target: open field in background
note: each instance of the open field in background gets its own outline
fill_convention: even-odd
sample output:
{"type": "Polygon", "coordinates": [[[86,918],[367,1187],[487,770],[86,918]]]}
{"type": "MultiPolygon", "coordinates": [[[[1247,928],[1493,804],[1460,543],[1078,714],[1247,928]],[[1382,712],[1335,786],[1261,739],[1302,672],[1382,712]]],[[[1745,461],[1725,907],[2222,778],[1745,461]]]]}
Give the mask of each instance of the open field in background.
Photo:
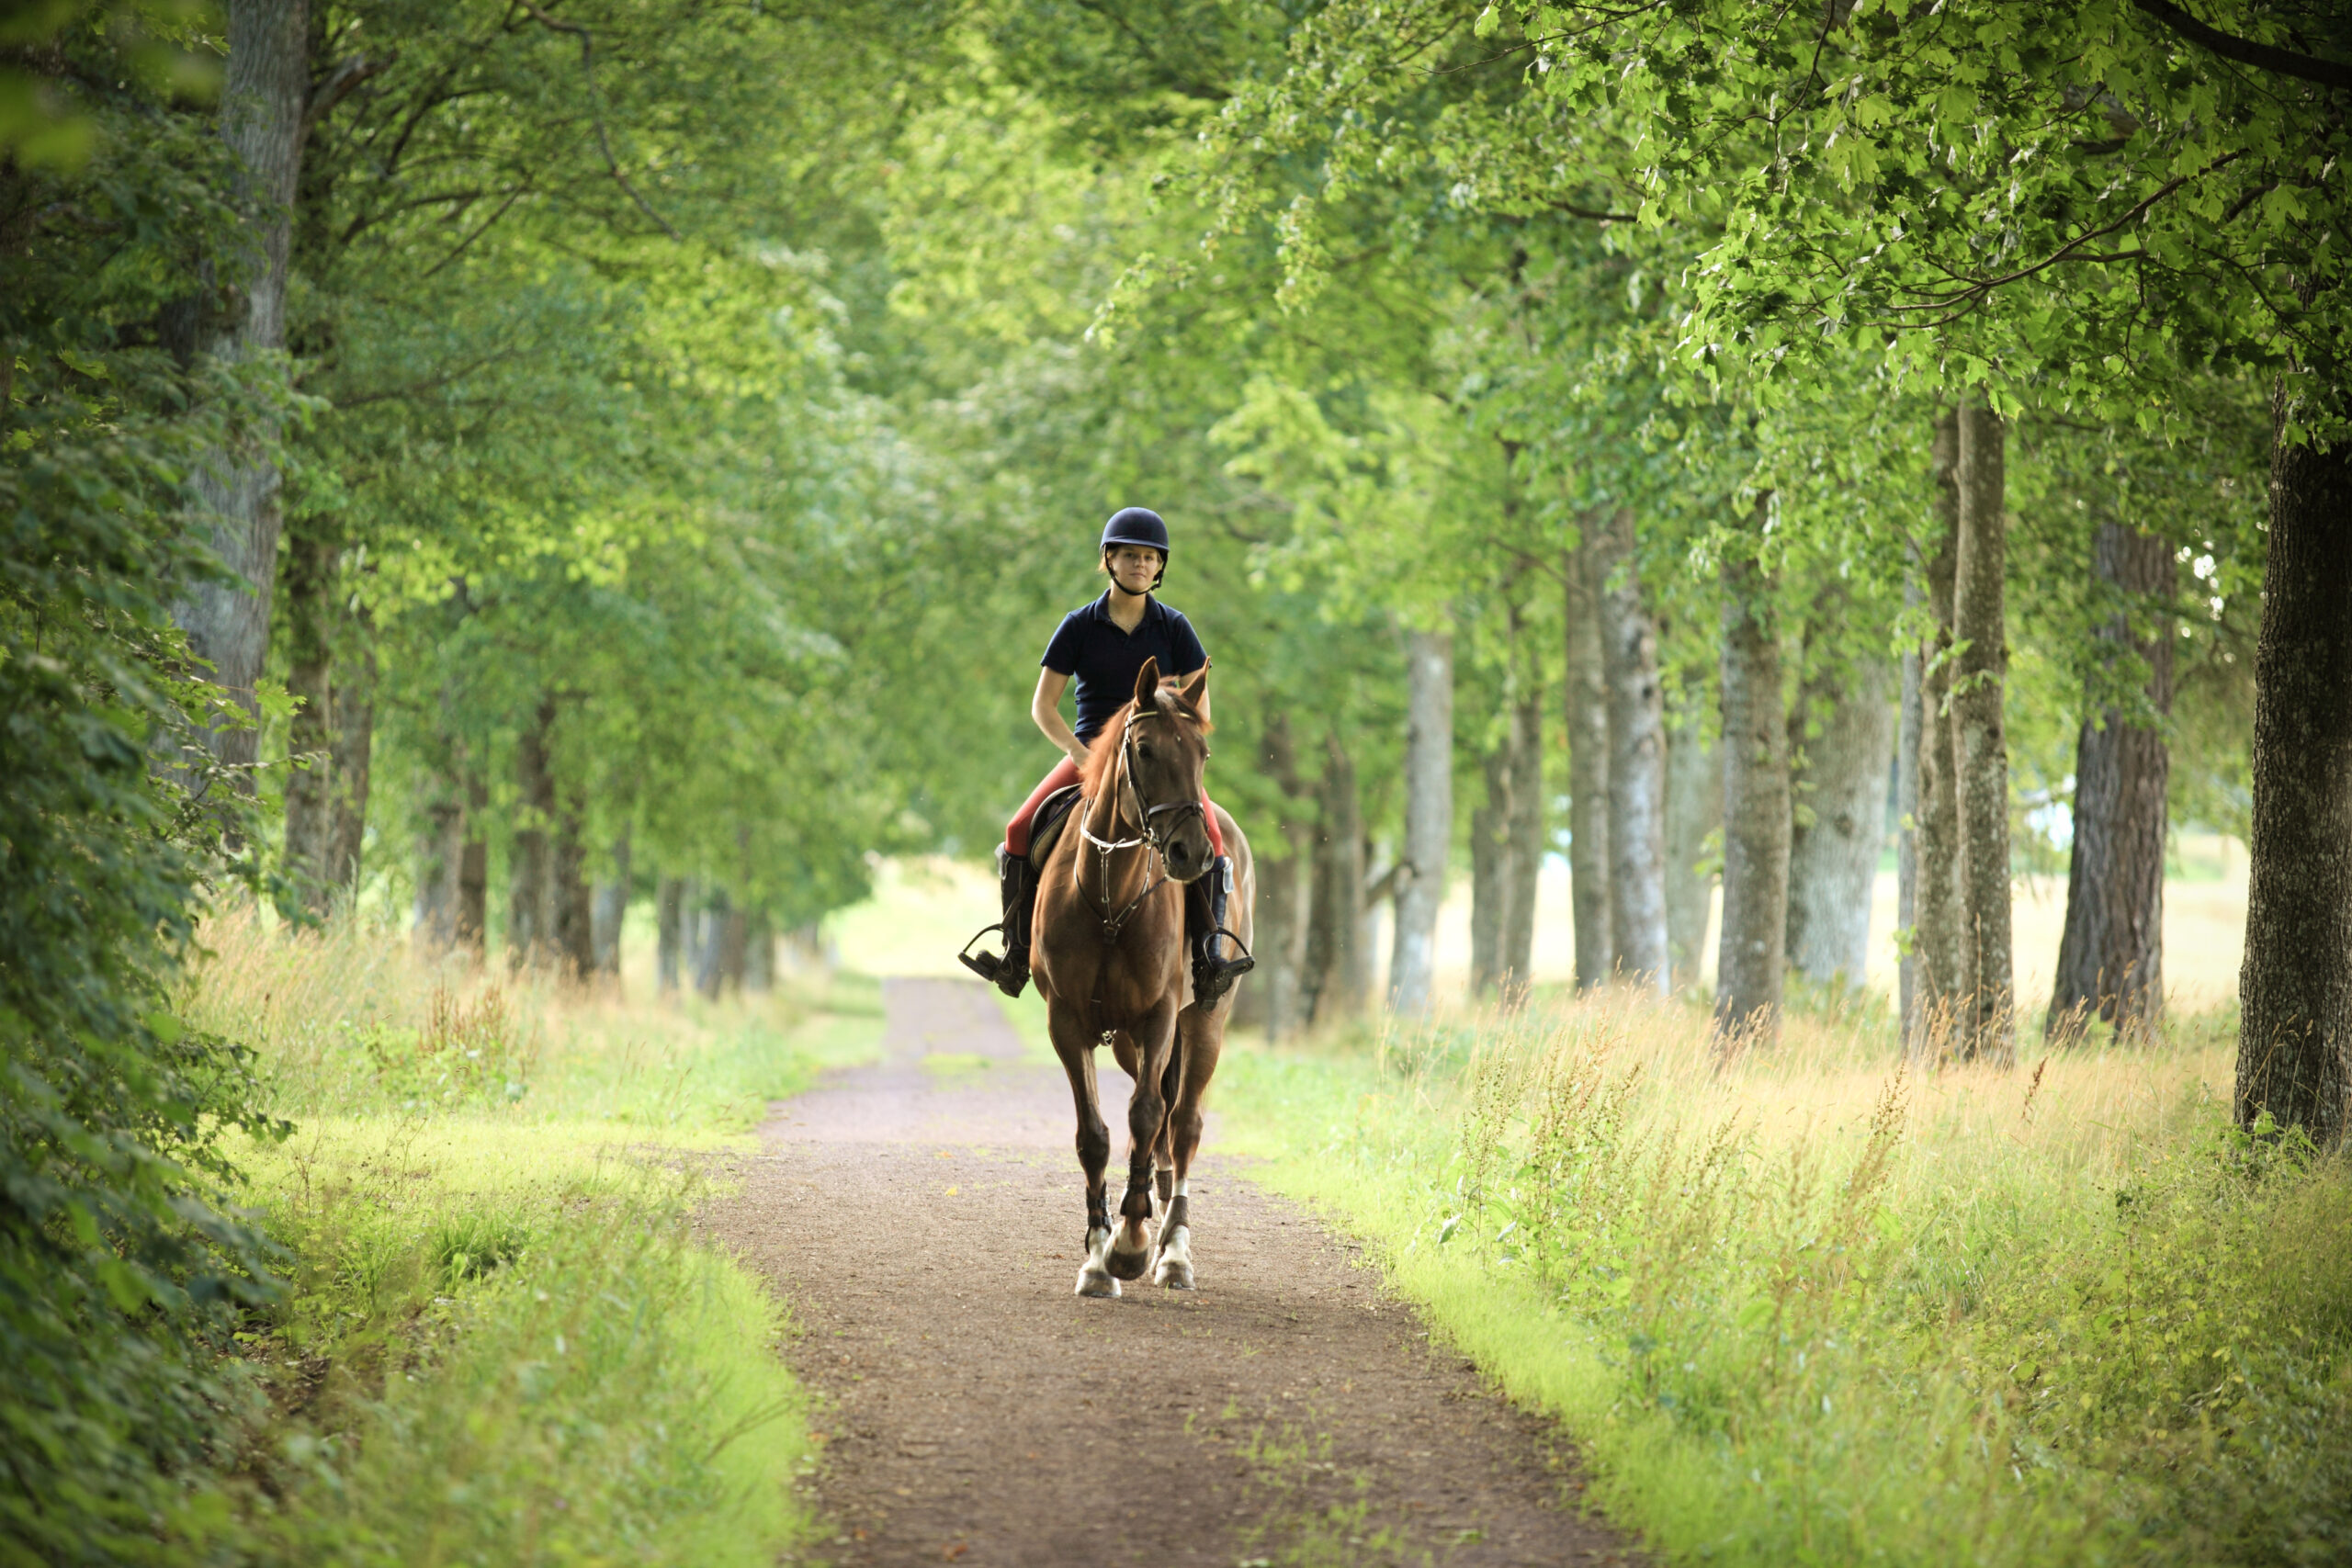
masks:
{"type": "MultiPolygon", "coordinates": [[[[874,898],[830,918],[826,928],[846,966],[870,974],[962,974],[953,956],[974,930],[997,919],[998,899],[993,872],[982,864],[934,858],[883,861],[874,898]]],[[[2165,889],[2165,960],[2167,996],[2174,1008],[2195,1012],[2234,1001],[2243,954],[2247,866],[2244,845],[2215,834],[2180,834],[2165,889]]],[[[2065,884],[2063,876],[2018,876],[2013,904],[2015,963],[2026,1018],[2038,1020],[2044,1009],[2063,930],[2065,884]]],[[[1565,860],[1548,859],[1540,876],[1532,978],[1539,987],[1568,983],[1575,975],[1570,880],[1565,860]]],[[[1437,939],[1440,990],[1458,998],[1467,989],[1471,898],[1466,876],[1456,875],[1441,915],[1437,939]]],[[[1878,876],[1872,901],[1868,987],[1891,997],[1895,983],[1896,883],[1891,869],[1878,876]]],[[[1702,981],[1712,987],[1721,907],[1717,890],[1703,953],[1702,981]]],[[[1388,953],[1387,923],[1384,910],[1374,917],[1375,961],[1384,975],[1388,953]]]]}
{"type": "Polygon", "coordinates": [[[689,1221],[773,1099],[798,1091],[826,1065],[870,1057],[881,1032],[878,988],[855,977],[801,977],[773,994],[718,1003],[655,1000],[648,930],[640,979],[617,995],[581,995],[502,973],[415,964],[400,936],[354,921],[296,936],[234,914],[205,928],[210,953],[180,1002],[184,1018],[252,1044],[277,1111],[297,1124],[288,1139],[236,1149],[249,1183],[239,1196],[285,1245],[286,1296],[243,1336],[246,1365],[269,1413],[250,1438],[256,1477],[224,1522],[259,1560],[282,1562],[764,1563],[806,1529],[790,1482],[811,1459],[800,1394],[774,1352],[787,1322],[766,1291],[730,1260],[695,1243],[689,1221]]]}

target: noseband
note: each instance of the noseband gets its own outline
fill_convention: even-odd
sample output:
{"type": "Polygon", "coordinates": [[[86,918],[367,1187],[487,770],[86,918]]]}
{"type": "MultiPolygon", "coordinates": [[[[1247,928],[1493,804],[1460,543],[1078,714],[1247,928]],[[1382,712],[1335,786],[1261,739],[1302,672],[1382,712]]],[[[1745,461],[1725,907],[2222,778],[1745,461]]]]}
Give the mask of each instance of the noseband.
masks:
{"type": "MultiPolygon", "coordinates": [[[[1168,880],[1165,872],[1168,838],[1186,811],[1201,818],[1205,831],[1205,810],[1198,797],[1150,806],[1145,801],[1135,780],[1131,751],[1134,725],[1146,718],[1161,716],[1156,709],[1148,712],[1137,707],[1122,732],[1119,763],[1120,788],[1134,798],[1141,822],[1141,835],[1109,841],[1097,836],[1088,828],[1081,809],[1079,825],[1083,840],[1099,852],[1102,889],[1097,905],[1107,912],[1113,894],[1109,886],[1113,855],[1129,849],[1148,846],[1155,853],[1157,864],[1141,891],[1114,915],[1102,914],[1101,920],[1106,944],[1115,944],[1128,919],[1152,892],[1168,880]]],[[[1124,802],[1114,807],[1114,827],[1125,814],[1124,802]]]]}

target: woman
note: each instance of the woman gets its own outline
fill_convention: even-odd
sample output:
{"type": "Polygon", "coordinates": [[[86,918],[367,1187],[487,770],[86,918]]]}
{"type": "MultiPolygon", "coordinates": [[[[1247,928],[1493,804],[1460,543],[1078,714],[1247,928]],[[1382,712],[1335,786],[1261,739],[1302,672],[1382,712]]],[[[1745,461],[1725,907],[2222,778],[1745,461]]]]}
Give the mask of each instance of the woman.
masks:
{"type": "MultiPolygon", "coordinates": [[[[1065,754],[1011,820],[999,853],[1006,952],[1001,955],[963,953],[965,964],[1011,996],[1019,996],[1029,977],[1030,918],[1037,875],[1028,857],[1032,821],[1047,796],[1077,782],[1091,739],[1132,696],[1145,660],[1156,658],[1166,679],[1181,679],[1206,666],[1207,657],[1185,616],[1152,597],[1164,575],[1170,543],[1163,520],[1148,509],[1130,506],[1114,513],[1102,529],[1100,567],[1111,583],[1101,598],[1067,615],[1046,649],[1031,710],[1035,723],[1065,754]],[[1076,727],[1062,718],[1059,700],[1076,679],[1076,727]]],[[[1187,891],[1187,929],[1193,946],[1195,998],[1211,1006],[1255,963],[1245,952],[1220,957],[1218,949],[1232,878],[1216,814],[1204,797],[1204,814],[1215,860],[1187,891]]]]}

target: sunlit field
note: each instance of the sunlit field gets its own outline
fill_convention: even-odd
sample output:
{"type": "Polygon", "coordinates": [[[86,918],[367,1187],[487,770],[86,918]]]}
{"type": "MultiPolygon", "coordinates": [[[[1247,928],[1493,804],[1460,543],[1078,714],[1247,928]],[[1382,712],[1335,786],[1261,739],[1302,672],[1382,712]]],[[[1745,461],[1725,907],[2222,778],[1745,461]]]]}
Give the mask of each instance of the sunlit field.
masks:
{"type": "Polygon", "coordinates": [[[271,1226],[288,1289],[242,1339],[250,1384],[266,1400],[250,1438],[252,1471],[261,1480],[215,1528],[261,1561],[505,1562],[765,1562],[806,1529],[790,1483],[810,1461],[801,1396],[774,1352],[789,1323],[763,1284],[694,1238],[692,1213],[727,1183],[727,1163],[773,1100],[804,1088],[823,1066],[869,1055],[878,1040],[879,999],[870,982],[828,978],[723,1003],[654,998],[651,984],[583,994],[526,976],[415,961],[401,935],[349,920],[295,934],[241,912],[214,919],[180,1010],[187,1022],[249,1043],[274,1110],[297,1123],[285,1140],[241,1145],[242,1200],[271,1226]]]}

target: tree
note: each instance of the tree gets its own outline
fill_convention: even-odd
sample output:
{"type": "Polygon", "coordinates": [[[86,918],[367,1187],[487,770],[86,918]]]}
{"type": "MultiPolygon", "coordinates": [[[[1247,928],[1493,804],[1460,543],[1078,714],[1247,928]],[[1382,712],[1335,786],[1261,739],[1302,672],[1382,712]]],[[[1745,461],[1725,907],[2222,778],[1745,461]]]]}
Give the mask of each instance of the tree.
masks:
{"type": "Polygon", "coordinates": [[[1719,1047],[1728,1051],[1777,1039],[1782,1000],[1791,815],[1785,715],[1783,711],[1779,637],[1770,584],[1756,554],[1770,498],[1758,498],[1751,525],[1736,542],[1749,553],[1726,552],[1723,559],[1722,712],[1724,842],[1724,902],[1714,1016],[1719,1047]]]}
{"type": "Polygon", "coordinates": [[[1670,987],[1666,893],[1666,739],[1655,619],[1645,606],[1634,551],[1632,510],[1619,507],[1599,530],[1604,549],[1594,559],[1610,740],[1608,781],[1611,948],[1618,974],[1634,985],[1662,995],[1670,987]]]}
{"type": "Polygon", "coordinates": [[[1453,649],[1451,633],[1415,630],[1406,634],[1408,690],[1405,770],[1407,790],[1404,831],[1398,868],[1394,944],[1389,980],[1392,1005],[1403,1013],[1426,1012],[1430,1004],[1435,964],[1435,926],[1442,900],[1453,833],[1453,649]]]}
{"type": "Polygon", "coordinates": [[[2126,602],[2102,632],[2122,655],[2145,667],[2146,716],[2127,712],[2095,693],[2080,729],[2065,919],[2046,1032],[2060,1038],[2094,1015],[2126,1037],[2151,1029],[2163,1010],[2162,929],[2169,753],[2160,727],[2172,704],[2174,635],[2169,617],[2146,606],[2169,605],[2176,593],[2174,553],[2169,542],[2110,519],[2098,526],[2094,578],[2126,602]],[[2132,610],[2138,609],[2148,635],[2134,635],[2132,610]]]}
{"type": "Polygon", "coordinates": [[[1956,486],[1959,502],[1953,594],[1954,666],[1950,699],[1954,732],[1956,803],[1959,825],[1958,912],[1964,934],[1957,1050],[1963,1059],[1984,1057],[2006,1063],[2014,1054],[2014,1008],[2010,917],[2008,758],[2002,706],[2007,656],[2005,615],[2005,434],[2000,417],[1981,399],[1970,398],[1959,406],[1956,486]]]}
{"type": "MultiPolygon", "coordinates": [[[[266,367],[275,373],[285,344],[291,217],[303,143],[312,110],[309,62],[309,14],[306,0],[231,0],[227,6],[229,54],[220,102],[220,131],[240,170],[234,194],[246,216],[239,254],[225,258],[242,298],[202,350],[228,364],[266,367]]],[[[209,663],[213,680],[257,717],[255,689],[266,664],[283,514],[277,423],[266,418],[212,454],[195,474],[194,497],[213,555],[230,568],[230,578],[192,581],[177,613],[193,653],[209,663]]],[[[220,728],[215,742],[223,760],[248,768],[254,761],[254,726],[220,728]]]]}

